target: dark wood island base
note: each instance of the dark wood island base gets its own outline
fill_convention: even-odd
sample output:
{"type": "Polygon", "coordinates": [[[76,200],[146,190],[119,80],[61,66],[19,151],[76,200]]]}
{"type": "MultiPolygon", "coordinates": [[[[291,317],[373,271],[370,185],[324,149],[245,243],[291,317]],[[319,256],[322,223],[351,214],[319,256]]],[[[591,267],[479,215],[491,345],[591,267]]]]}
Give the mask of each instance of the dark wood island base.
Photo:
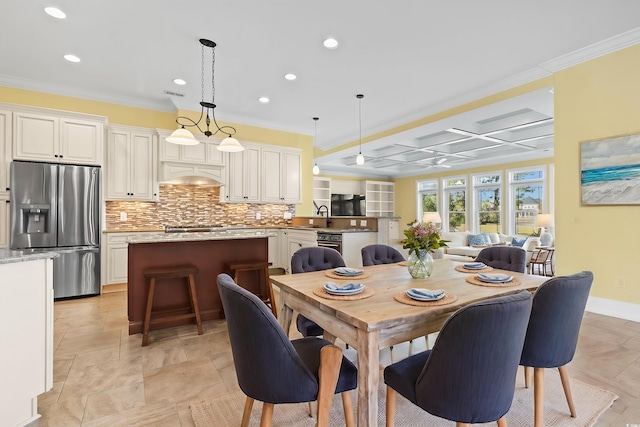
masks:
{"type": "MultiPolygon", "coordinates": [[[[268,237],[259,237],[186,241],[159,241],[139,243],[128,243],[128,306],[129,334],[142,333],[148,287],[143,273],[144,269],[189,264],[199,268],[194,278],[200,314],[203,321],[223,318],[222,306],[216,283],[217,275],[225,272],[225,264],[232,264],[258,260],[268,262],[268,237]]],[[[179,278],[163,280],[156,285],[153,304],[154,310],[161,310],[189,306],[189,295],[185,286],[169,282],[184,280],[179,278]]],[[[259,279],[247,275],[240,284],[248,290],[255,293],[259,293],[259,279]]],[[[192,319],[183,319],[154,325],[149,329],[154,330],[194,323],[192,319]]]]}

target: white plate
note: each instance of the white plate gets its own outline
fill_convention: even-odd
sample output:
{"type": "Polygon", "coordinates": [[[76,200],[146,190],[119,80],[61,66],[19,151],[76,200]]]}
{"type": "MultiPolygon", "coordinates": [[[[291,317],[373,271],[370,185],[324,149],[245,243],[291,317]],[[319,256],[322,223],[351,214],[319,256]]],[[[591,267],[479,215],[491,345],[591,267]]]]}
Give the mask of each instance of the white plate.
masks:
{"type": "Polygon", "coordinates": [[[364,290],[365,286],[362,284],[356,284],[360,286],[359,287],[351,289],[343,289],[340,287],[333,289],[333,286],[327,286],[330,284],[325,284],[324,287],[327,293],[334,295],[354,295],[360,293],[364,290]]]}
{"type": "Polygon", "coordinates": [[[420,301],[436,301],[441,299],[445,296],[444,292],[438,296],[434,297],[432,297],[422,296],[412,292],[411,290],[406,290],[406,295],[410,297],[412,299],[420,301]]]}
{"type": "Polygon", "coordinates": [[[361,275],[364,271],[362,270],[344,267],[339,267],[335,269],[334,268],[334,273],[338,275],[345,276],[354,276],[361,275]]]}
{"type": "Polygon", "coordinates": [[[492,274],[494,275],[486,274],[478,274],[477,276],[479,280],[490,283],[505,283],[511,281],[513,278],[513,276],[509,276],[501,274],[492,274]]]}

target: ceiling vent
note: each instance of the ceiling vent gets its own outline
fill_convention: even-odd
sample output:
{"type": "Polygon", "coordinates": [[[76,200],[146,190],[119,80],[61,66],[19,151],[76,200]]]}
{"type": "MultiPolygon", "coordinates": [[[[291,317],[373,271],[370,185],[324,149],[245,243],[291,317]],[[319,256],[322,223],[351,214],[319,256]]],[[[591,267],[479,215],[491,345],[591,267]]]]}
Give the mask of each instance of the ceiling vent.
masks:
{"type": "Polygon", "coordinates": [[[171,96],[184,97],[184,94],[171,91],[167,90],[165,90],[164,93],[171,96]]]}

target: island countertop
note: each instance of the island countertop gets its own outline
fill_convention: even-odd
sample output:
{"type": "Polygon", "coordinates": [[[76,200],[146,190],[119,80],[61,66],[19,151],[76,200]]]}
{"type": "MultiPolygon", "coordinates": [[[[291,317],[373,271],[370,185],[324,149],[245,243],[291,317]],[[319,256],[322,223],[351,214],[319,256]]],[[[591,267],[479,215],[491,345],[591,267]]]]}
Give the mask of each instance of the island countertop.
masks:
{"type": "Polygon", "coordinates": [[[5,264],[35,260],[51,258],[55,258],[60,256],[58,253],[49,251],[19,250],[0,249],[0,264],[5,264]]]}
{"type": "Polygon", "coordinates": [[[277,235],[273,229],[224,229],[207,232],[196,232],[152,234],[142,234],[129,237],[126,241],[131,244],[142,243],[167,242],[207,241],[210,240],[226,240],[247,239],[271,237],[276,237],[277,235]]]}

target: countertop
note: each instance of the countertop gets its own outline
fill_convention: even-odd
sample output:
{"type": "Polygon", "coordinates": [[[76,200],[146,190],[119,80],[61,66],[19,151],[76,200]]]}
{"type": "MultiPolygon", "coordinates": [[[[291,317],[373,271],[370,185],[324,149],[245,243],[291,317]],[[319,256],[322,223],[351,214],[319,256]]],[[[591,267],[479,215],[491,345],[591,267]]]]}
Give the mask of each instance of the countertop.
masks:
{"type": "Polygon", "coordinates": [[[166,242],[199,241],[208,240],[222,240],[245,239],[260,238],[277,237],[276,233],[270,232],[269,229],[224,229],[208,232],[165,233],[160,234],[140,235],[133,236],[126,240],[129,243],[143,243],[166,242]]]}
{"type": "MultiPolygon", "coordinates": [[[[344,229],[326,228],[307,226],[231,226],[227,227],[222,227],[208,233],[216,233],[237,231],[266,230],[277,230],[281,229],[292,230],[307,230],[319,232],[344,233],[365,232],[376,232],[379,230],[371,229],[366,229],[350,228],[344,229]]],[[[113,229],[103,230],[103,233],[129,233],[164,232],[164,228],[140,228],[138,229],[113,229]]],[[[181,233],[184,234],[207,234],[206,232],[204,233],[181,233]]],[[[166,233],[169,234],[182,234],[180,233],[166,233]]]]}
{"type": "Polygon", "coordinates": [[[54,252],[42,252],[22,251],[16,250],[0,249],[0,264],[5,264],[21,262],[43,259],[54,258],[61,256],[54,252]]]}

